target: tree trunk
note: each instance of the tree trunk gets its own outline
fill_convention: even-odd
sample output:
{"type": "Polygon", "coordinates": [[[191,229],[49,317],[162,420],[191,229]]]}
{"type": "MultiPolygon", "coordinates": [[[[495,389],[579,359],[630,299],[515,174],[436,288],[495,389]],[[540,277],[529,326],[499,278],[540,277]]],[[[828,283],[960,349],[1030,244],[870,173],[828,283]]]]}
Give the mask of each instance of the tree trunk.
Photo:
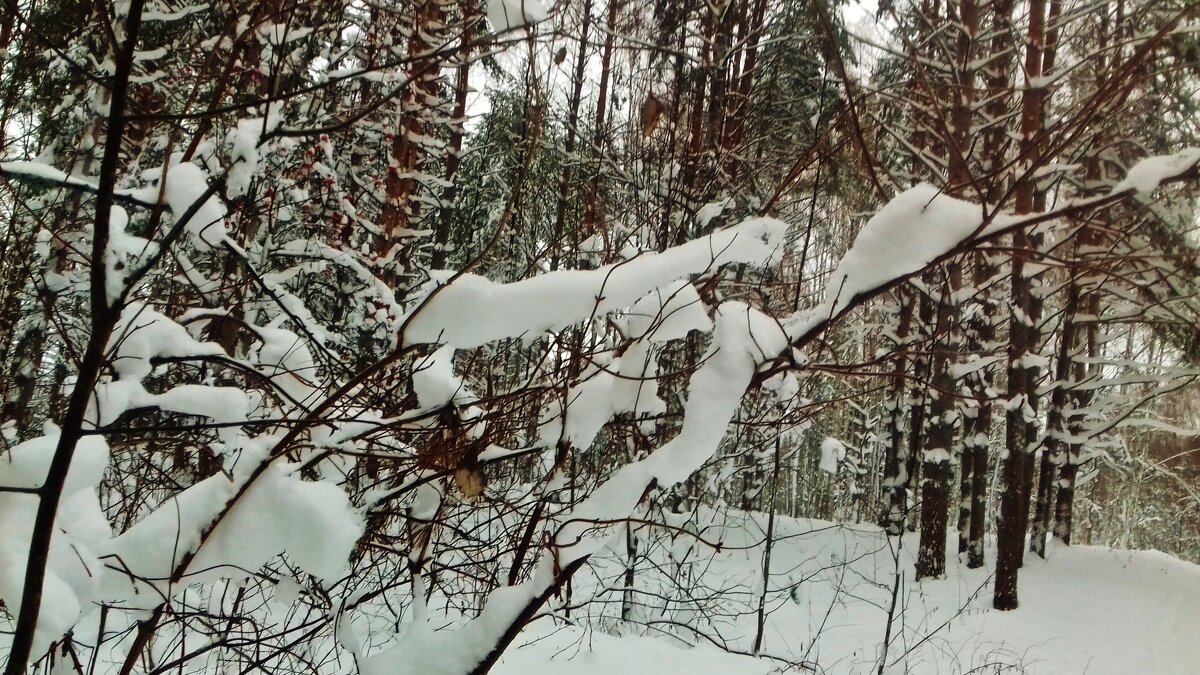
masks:
{"type": "Polygon", "coordinates": [[[556,214],[552,231],[550,267],[552,271],[559,268],[570,189],[576,157],[575,158],[578,135],[579,112],[587,57],[587,42],[591,19],[591,1],[587,0],[583,4],[579,44],[579,49],[576,57],[571,94],[568,103],[568,117],[565,131],[566,135],[563,151],[563,166],[559,179],[556,214]]]}
{"type": "MultiPolygon", "coordinates": [[[[1017,579],[1023,556],[1029,509],[1031,464],[1030,429],[1036,422],[1033,394],[1035,380],[1029,359],[1036,347],[1036,328],[1032,282],[1027,269],[1033,243],[1026,232],[1019,230],[1013,236],[1013,254],[1011,278],[1013,311],[1010,317],[1010,335],[1008,351],[1008,390],[1006,442],[1007,452],[1001,501],[995,586],[993,603],[997,610],[1011,610],[1018,606],[1017,579]]],[[[1015,190],[1015,214],[1033,213],[1035,190],[1033,169],[1037,161],[1038,149],[1034,141],[1042,123],[1041,89],[1033,85],[1042,74],[1042,53],[1045,35],[1045,0],[1030,0],[1029,9],[1028,42],[1025,61],[1026,87],[1022,99],[1018,170],[1019,174],[1015,190]]]]}
{"type": "Polygon", "coordinates": [[[439,105],[440,62],[429,56],[430,51],[439,46],[437,36],[444,32],[444,14],[440,0],[418,0],[409,7],[406,16],[408,70],[406,74],[410,81],[401,98],[399,120],[391,143],[388,173],[385,183],[385,198],[380,225],[382,236],[381,257],[389,262],[384,279],[401,291],[401,277],[411,264],[412,248],[403,246],[411,239],[411,232],[419,228],[422,216],[421,203],[418,198],[422,185],[421,175],[433,153],[434,133],[431,120],[439,105]]]}
{"type": "Polygon", "coordinates": [[[916,579],[944,576],[951,468],[951,453],[955,430],[953,393],[954,383],[949,371],[949,357],[952,352],[950,319],[955,282],[951,280],[943,285],[937,303],[931,358],[932,381],[929,396],[928,424],[922,460],[920,545],[916,565],[916,579]]]}
{"type": "MultiPolygon", "coordinates": [[[[975,39],[979,29],[978,9],[975,0],[959,0],[955,16],[955,3],[947,2],[947,19],[959,28],[955,45],[954,85],[948,95],[952,116],[951,140],[947,162],[949,169],[947,192],[956,197],[973,197],[978,190],[972,189],[971,163],[971,131],[975,100],[975,73],[974,56],[975,39]]],[[[967,421],[976,418],[978,404],[967,399],[958,404],[959,415],[964,421],[964,434],[960,455],[960,473],[957,528],[958,536],[958,554],[963,554],[970,549],[970,525],[972,506],[972,474],[974,466],[974,438],[968,435],[967,421]]],[[[952,297],[961,286],[962,263],[952,262],[952,297]]],[[[961,352],[962,342],[956,337],[953,352],[961,352]]],[[[976,284],[976,293],[984,292],[976,284]]],[[[969,342],[970,326],[968,322],[967,329],[969,342]]]]}
{"type": "Polygon", "coordinates": [[[445,156],[445,184],[441,198],[440,215],[434,234],[434,244],[430,260],[431,269],[441,269],[446,266],[455,202],[459,191],[458,172],[461,165],[469,89],[470,54],[468,48],[472,39],[473,27],[473,13],[468,2],[461,5],[461,19],[463,23],[454,89],[455,97],[451,122],[450,140],[445,156]]]}
{"type": "MultiPolygon", "coordinates": [[[[1092,403],[1093,391],[1078,387],[1089,378],[1089,371],[1100,366],[1089,364],[1099,355],[1096,322],[1101,310],[1098,295],[1093,292],[1084,292],[1078,281],[1072,280],[1072,289],[1080,295],[1079,304],[1084,314],[1092,318],[1081,331],[1078,325],[1072,325],[1071,346],[1070,380],[1073,390],[1068,400],[1071,408],[1064,417],[1067,435],[1062,460],[1058,465],[1058,476],[1054,510],[1053,534],[1065,544],[1070,545],[1073,525],[1073,506],[1079,462],[1083,449],[1083,411],[1092,403]]],[[[1080,234],[1080,248],[1087,251],[1096,245],[1096,230],[1086,226],[1080,234]]]]}
{"type": "Polygon", "coordinates": [[[887,503],[881,515],[881,526],[892,536],[902,535],[907,519],[907,499],[910,488],[909,449],[904,442],[902,425],[905,412],[906,382],[906,370],[910,363],[903,351],[908,348],[907,339],[914,310],[914,301],[910,292],[904,286],[897,291],[899,307],[896,319],[897,348],[900,352],[897,357],[892,379],[890,398],[885,404],[887,438],[883,485],[887,503]]]}
{"type": "Polygon", "coordinates": [[[591,149],[592,173],[585,190],[584,199],[584,211],[583,234],[590,237],[603,229],[604,212],[600,194],[600,186],[605,148],[607,110],[617,21],[620,4],[620,0],[609,0],[606,20],[605,39],[601,55],[601,66],[595,114],[595,125],[591,149]]]}
{"type": "MultiPolygon", "coordinates": [[[[1038,442],[1035,425],[1029,428],[1029,447],[1043,446],[1038,475],[1038,487],[1034,518],[1032,524],[1030,550],[1045,558],[1045,541],[1050,522],[1050,498],[1054,479],[1049,446],[1038,442]]],[[[1058,45],[1058,25],[1062,9],[1061,0],[1051,0],[1049,9],[1041,73],[1045,75],[1053,75],[1058,45]]],[[[1039,328],[1043,304],[1042,293],[1033,292],[1031,299],[1033,326],[1033,344],[1037,344],[1040,339],[1039,328]]],[[[1060,421],[1063,401],[1052,401],[1047,420],[1047,430],[1052,433],[1055,427],[1060,421]]],[[[1035,185],[1034,210],[1040,212],[1045,210],[1047,194],[1045,189],[1035,185]]],[[[1043,91],[1039,96],[1039,114],[1044,120],[1048,107],[1048,98],[1043,91]]],[[[1042,245],[1042,235],[1031,237],[1034,249],[1040,250],[1042,245]]],[[[1035,382],[1030,389],[1036,392],[1037,386],[1035,382]]],[[[1040,279],[1036,284],[1041,285],[1040,279]]]]}
{"type": "Polygon", "coordinates": [[[1038,488],[1030,539],[1030,551],[1044,559],[1046,554],[1046,539],[1051,526],[1054,493],[1053,488],[1058,469],[1064,464],[1069,434],[1065,417],[1069,395],[1068,391],[1076,329],[1074,323],[1078,300],[1078,286],[1073,278],[1068,285],[1066,302],[1064,307],[1059,347],[1055,367],[1055,382],[1047,413],[1046,438],[1043,444],[1039,471],[1038,488]]]}

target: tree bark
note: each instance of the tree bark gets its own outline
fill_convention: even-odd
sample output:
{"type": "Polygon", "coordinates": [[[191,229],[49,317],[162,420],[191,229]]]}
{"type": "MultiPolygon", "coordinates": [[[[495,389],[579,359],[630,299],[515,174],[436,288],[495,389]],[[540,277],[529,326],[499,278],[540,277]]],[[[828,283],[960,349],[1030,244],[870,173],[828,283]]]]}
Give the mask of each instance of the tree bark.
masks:
{"type": "Polygon", "coordinates": [[[1051,527],[1054,494],[1053,489],[1058,469],[1065,463],[1066,445],[1069,434],[1065,417],[1069,396],[1068,391],[1076,329],[1075,323],[1078,301],[1078,286],[1072,278],[1068,285],[1066,302],[1063,309],[1063,317],[1058,354],[1056,358],[1054,387],[1047,412],[1047,431],[1040,462],[1037,495],[1030,538],[1030,551],[1044,559],[1046,555],[1046,539],[1051,527]]]}
{"type": "MultiPolygon", "coordinates": [[[[1024,542],[1029,514],[1031,460],[1030,429],[1037,421],[1034,407],[1034,378],[1029,358],[1035,348],[1036,323],[1033,316],[1034,302],[1028,267],[1033,243],[1024,229],[1013,234],[1013,255],[1011,276],[1013,312],[1010,317],[1010,336],[1008,348],[1008,389],[1006,441],[1007,455],[1004,471],[1000,516],[997,532],[998,546],[993,605],[998,610],[1013,610],[1019,605],[1017,588],[1018,572],[1023,560],[1024,542]]],[[[1025,63],[1026,86],[1022,99],[1020,137],[1014,212],[1021,215],[1034,212],[1035,183],[1032,175],[1038,153],[1034,140],[1042,125],[1041,89],[1035,85],[1042,72],[1042,54],[1045,36],[1045,0],[1031,0],[1029,4],[1029,21],[1025,63]]]]}
{"type": "Polygon", "coordinates": [[[584,196],[584,211],[583,234],[590,236],[598,233],[603,227],[604,214],[600,186],[605,148],[608,99],[611,80],[612,60],[615,45],[616,23],[621,4],[621,0],[609,0],[605,28],[605,39],[601,54],[601,66],[595,114],[595,124],[591,149],[592,173],[586,185],[584,196]]]}
{"type": "Polygon", "coordinates": [[[448,248],[453,221],[454,207],[459,191],[458,172],[461,164],[465,134],[464,126],[467,112],[467,101],[469,92],[470,56],[468,47],[472,38],[474,29],[474,13],[469,3],[460,3],[462,27],[454,87],[455,98],[452,115],[450,137],[444,161],[445,178],[446,184],[441,195],[440,215],[434,234],[434,244],[430,259],[431,269],[443,269],[446,265],[449,252],[448,248]]]}
{"type": "Polygon", "coordinates": [[[897,292],[899,307],[896,318],[896,330],[898,354],[892,377],[890,400],[886,402],[887,435],[883,485],[886,499],[886,505],[881,515],[881,525],[891,536],[901,536],[908,517],[908,495],[910,490],[909,451],[904,441],[903,426],[907,390],[906,371],[910,363],[904,352],[908,347],[907,340],[915,303],[909,291],[902,287],[897,292]]]}
{"type": "Polygon", "coordinates": [[[937,302],[931,359],[932,381],[929,391],[928,427],[924,438],[925,444],[922,459],[920,544],[916,564],[916,578],[941,577],[945,575],[945,562],[951,469],[951,453],[955,430],[953,393],[954,383],[949,373],[949,359],[952,349],[950,318],[953,309],[951,305],[955,283],[950,280],[943,284],[937,302]]]}
{"type": "Polygon", "coordinates": [[[568,103],[568,117],[565,131],[566,135],[563,151],[563,166],[559,179],[556,213],[552,231],[550,267],[551,271],[559,269],[565,224],[569,201],[569,192],[576,160],[576,148],[578,136],[579,113],[587,55],[587,42],[591,19],[591,0],[585,0],[582,10],[582,22],[580,30],[579,47],[574,68],[572,88],[568,103]]]}

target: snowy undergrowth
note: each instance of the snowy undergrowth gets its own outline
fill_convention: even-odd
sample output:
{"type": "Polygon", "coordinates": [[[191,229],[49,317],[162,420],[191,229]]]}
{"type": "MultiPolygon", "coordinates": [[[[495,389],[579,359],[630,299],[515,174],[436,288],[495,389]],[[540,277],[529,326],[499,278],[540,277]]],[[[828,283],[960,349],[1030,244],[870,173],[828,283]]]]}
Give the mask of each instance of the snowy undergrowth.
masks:
{"type": "MultiPolygon", "coordinates": [[[[688,673],[765,673],[800,661],[818,673],[876,673],[897,570],[889,540],[878,528],[840,526],[820,521],[778,518],[763,651],[765,659],[718,650],[713,639],[734,652],[751,652],[755,631],[754,607],[761,588],[761,544],[767,516],[728,513],[728,525],[701,528],[705,539],[724,543],[720,553],[694,551],[697,588],[723,589],[719,610],[703,636],[687,635],[668,621],[687,608],[687,602],[669,603],[651,595],[667,588],[651,569],[670,569],[669,553],[680,554],[681,543],[659,549],[660,559],[641,560],[635,577],[641,604],[630,623],[618,622],[619,602],[598,603],[567,618],[561,609],[532,623],[494,672],[506,675],[533,673],[579,674],[627,672],[688,673]]],[[[917,536],[905,535],[900,556],[900,583],[885,673],[1027,673],[1031,675],[1126,674],[1186,675],[1200,662],[1200,644],[1191,637],[1200,619],[1200,567],[1157,552],[1050,546],[1047,561],[1029,555],[1022,571],[1021,607],[1012,613],[990,610],[992,549],[987,567],[976,570],[951,562],[946,579],[913,582],[917,536]]],[[[591,575],[593,589],[576,589],[575,594],[615,595],[594,588],[596,578],[614,579],[611,573],[624,568],[623,557],[612,551],[595,565],[610,572],[591,575]]]]}

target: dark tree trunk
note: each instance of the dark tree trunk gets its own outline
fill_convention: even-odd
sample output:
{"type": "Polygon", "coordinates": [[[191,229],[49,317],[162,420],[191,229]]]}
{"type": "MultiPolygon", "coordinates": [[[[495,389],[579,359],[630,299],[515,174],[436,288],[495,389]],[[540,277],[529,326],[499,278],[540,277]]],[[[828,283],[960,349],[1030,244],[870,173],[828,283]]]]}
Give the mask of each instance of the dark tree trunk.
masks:
{"type": "Polygon", "coordinates": [[[916,579],[944,576],[946,551],[951,469],[951,453],[955,430],[953,389],[955,384],[949,373],[951,304],[956,283],[952,280],[942,286],[937,305],[933,349],[931,358],[932,380],[925,447],[922,458],[921,507],[921,534],[916,569],[916,579]]]}
{"type": "Polygon", "coordinates": [[[1066,301],[1064,305],[1060,340],[1055,367],[1055,382],[1047,415],[1047,431],[1039,471],[1038,489],[1033,526],[1031,532],[1030,551],[1045,559],[1046,538],[1050,530],[1054,506],[1054,488],[1056,476],[1067,460],[1067,445],[1070,434],[1067,421],[1070,383],[1077,330],[1074,319],[1078,309],[1079,287],[1073,274],[1068,284],[1066,301]]]}
{"type": "MultiPolygon", "coordinates": [[[[919,354],[914,360],[913,372],[915,377],[914,386],[909,389],[911,393],[909,403],[910,412],[907,455],[904,459],[908,478],[905,509],[908,517],[905,526],[909,532],[916,531],[920,514],[910,512],[912,503],[917,497],[916,488],[920,485],[921,463],[917,460],[921,455],[924,435],[927,431],[928,413],[931,401],[929,379],[931,358],[926,354],[919,354]]],[[[933,304],[926,290],[922,289],[920,298],[915,301],[919,303],[917,326],[932,331],[933,317],[933,304]]]]}
{"type": "MultiPolygon", "coordinates": [[[[1044,558],[1046,534],[1050,524],[1050,503],[1054,472],[1048,445],[1043,445],[1038,474],[1036,508],[1032,525],[1030,550],[1044,558]]],[[[1058,43],[1058,25],[1062,10],[1061,0],[1051,0],[1046,21],[1045,42],[1042,58],[1041,74],[1050,75],[1054,72],[1058,43]]],[[[1031,337],[1031,349],[1035,349],[1040,340],[1040,321],[1044,302],[1040,292],[1032,292],[1030,297],[1031,337]]],[[[1047,430],[1052,433],[1061,418],[1063,400],[1052,402],[1048,415],[1047,430]]],[[[1034,211],[1041,212],[1045,210],[1047,196],[1045,188],[1034,186],[1034,211]]],[[[1044,119],[1047,113],[1048,99],[1044,92],[1038,94],[1039,117],[1044,119]]],[[[1036,425],[1030,425],[1027,429],[1029,448],[1037,447],[1038,443],[1036,425]]],[[[1042,245],[1042,235],[1032,237],[1034,250],[1040,250],[1042,245]]],[[[1037,382],[1030,384],[1030,396],[1036,396],[1037,382]]]]}
{"type": "MultiPolygon", "coordinates": [[[[988,457],[993,414],[991,398],[994,379],[994,367],[988,364],[971,374],[967,383],[972,399],[969,406],[963,406],[964,414],[962,480],[959,528],[960,536],[960,553],[966,553],[968,568],[974,569],[984,566],[983,546],[986,527],[988,457]]],[[[977,292],[975,311],[967,322],[968,348],[972,353],[985,354],[991,351],[995,338],[994,317],[999,308],[990,291],[986,287],[996,270],[985,255],[980,253],[973,257],[973,282],[977,292]]]]}
{"type": "Polygon", "coordinates": [[[601,66],[595,113],[595,123],[591,151],[591,176],[586,185],[584,196],[584,211],[583,236],[597,235],[602,228],[605,216],[601,196],[601,177],[603,173],[605,145],[607,130],[607,111],[617,21],[620,4],[619,0],[610,0],[605,25],[605,40],[601,55],[601,66]]]}
{"type": "MultiPolygon", "coordinates": [[[[1006,444],[1007,448],[1000,516],[997,532],[998,545],[993,604],[997,610],[1011,610],[1018,606],[1017,579],[1023,559],[1025,534],[1029,516],[1030,481],[1032,472],[1030,449],[1031,428],[1036,422],[1033,367],[1028,358],[1036,348],[1036,319],[1033,315],[1035,307],[1028,265],[1034,243],[1024,231],[1018,230],[1013,237],[1013,255],[1011,277],[1013,311],[1010,318],[1006,444]]],[[[1042,89],[1028,86],[1024,92],[1021,111],[1021,134],[1019,158],[1024,168],[1015,185],[1015,213],[1021,214],[1033,213],[1035,204],[1035,185],[1032,173],[1039,157],[1034,137],[1042,128],[1042,89]]],[[[1042,70],[1042,52],[1045,33],[1045,0],[1031,0],[1029,7],[1029,32],[1025,63],[1027,83],[1040,77],[1042,70]]]]}
{"type": "MultiPolygon", "coordinates": [[[[390,163],[385,183],[385,202],[379,224],[382,232],[381,253],[389,257],[396,256],[397,248],[409,238],[408,231],[418,229],[422,216],[421,202],[418,198],[423,188],[419,175],[430,159],[428,139],[434,135],[431,120],[435,111],[441,110],[439,91],[441,78],[439,63],[428,54],[440,45],[445,17],[440,0],[419,0],[408,7],[404,18],[407,35],[408,76],[412,85],[405,88],[400,101],[400,116],[390,147],[390,163]]],[[[397,276],[409,262],[401,257],[397,260],[399,267],[386,276],[385,280],[398,287],[401,279],[397,276]]]]}
{"type": "Polygon", "coordinates": [[[439,218],[434,234],[434,244],[430,261],[431,268],[440,269],[445,267],[448,257],[448,248],[453,221],[454,205],[459,191],[458,172],[461,164],[465,132],[464,127],[469,89],[470,56],[468,46],[471,41],[474,24],[470,4],[463,2],[462,6],[461,19],[463,23],[454,90],[455,96],[451,124],[450,138],[445,157],[445,186],[442,193],[439,218]]]}
{"type": "Polygon", "coordinates": [[[909,454],[908,447],[904,442],[902,425],[905,411],[906,381],[906,369],[910,362],[903,353],[907,348],[906,340],[914,309],[914,302],[910,293],[903,287],[897,291],[899,307],[896,320],[897,349],[901,351],[897,357],[891,385],[890,400],[886,402],[887,434],[883,487],[886,499],[886,505],[881,515],[881,524],[892,537],[901,535],[907,519],[907,496],[910,489],[909,454]]]}
{"type": "MultiPolygon", "coordinates": [[[[985,117],[990,121],[982,129],[981,201],[995,204],[1007,190],[1006,165],[1010,141],[1004,121],[1008,115],[1013,89],[1010,73],[1016,41],[1012,26],[1013,0],[995,0],[989,5],[990,13],[987,32],[991,35],[987,56],[981,69],[986,89],[985,117]]],[[[979,407],[969,420],[970,432],[966,434],[971,464],[971,509],[967,562],[968,568],[978,568],[984,565],[983,543],[987,527],[986,513],[989,440],[993,421],[993,411],[990,391],[995,378],[995,367],[987,366],[976,372],[971,382],[971,390],[979,407]]],[[[1000,306],[987,287],[997,268],[985,253],[979,253],[975,260],[973,281],[982,294],[978,297],[979,309],[970,326],[973,347],[985,354],[994,350],[1000,306]]]]}
{"type": "MultiPolygon", "coordinates": [[[[1092,391],[1084,389],[1074,389],[1071,398],[1071,410],[1067,420],[1068,439],[1062,461],[1058,468],[1058,476],[1053,528],[1053,534],[1065,544],[1070,545],[1073,526],[1073,506],[1076,482],[1083,445],[1080,439],[1083,433],[1082,411],[1091,404],[1092,391]]],[[[1089,360],[1098,356],[1098,347],[1095,322],[1089,322],[1084,332],[1075,327],[1073,338],[1077,350],[1085,353],[1089,360]]],[[[1075,359],[1072,365],[1072,385],[1078,385],[1086,380],[1089,368],[1082,359],[1075,359]]],[[[1081,304],[1085,305],[1084,312],[1093,317],[1098,317],[1100,311],[1098,295],[1090,292],[1081,304]]],[[[1089,227],[1081,236],[1084,245],[1089,246],[1095,242],[1089,227]]]]}
{"type": "Polygon", "coordinates": [[[970,525],[972,506],[972,496],[974,461],[974,449],[967,444],[967,439],[964,438],[961,452],[958,497],[958,512],[956,529],[958,537],[957,553],[961,556],[966,554],[970,548],[970,525]]]}
{"type": "MultiPolygon", "coordinates": [[[[971,175],[971,132],[975,100],[975,39],[979,29],[979,15],[976,0],[959,0],[958,3],[947,2],[947,20],[958,29],[954,57],[955,62],[954,85],[948,96],[952,114],[952,136],[948,159],[948,192],[959,197],[977,197],[978,189],[971,188],[974,181],[971,175]]],[[[961,556],[970,549],[970,530],[975,443],[974,430],[967,423],[977,418],[978,403],[966,400],[958,405],[960,416],[964,421],[964,437],[961,445],[957,527],[958,537],[958,552],[961,556]]],[[[956,261],[951,267],[954,293],[961,287],[962,263],[956,261]]],[[[967,342],[974,342],[969,321],[967,325],[967,342]]],[[[964,346],[961,339],[956,339],[955,344],[958,352],[964,346]]],[[[975,283],[976,293],[983,293],[982,284],[975,283]]],[[[979,345],[975,342],[969,346],[977,349],[979,345]]]]}
{"type": "Polygon", "coordinates": [[[555,271],[559,268],[566,217],[569,203],[569,193],[576,159],[575,155],[578,136],[579,109],[581,104],[584,75],[587,58],[588,35],[591,21],[591,1],[587,0],[584,4],[582,11],[582,24],[580,30],[579,50],[576,57],[571,94],[568,103],[568,118],[565,133],[563,167],[559,177],[558,198],[555,219],[552,231],[550,269],[555,271]]]}
{"type": "MultiPolygon", "coordinates": [[[[971,513],[969,531],[969,544],[967,552],[967,566],[973,570],[984,565],[984,552],[983,548],[986,525],[988,456],[988,446],[984,444],[977,444],[972,449],[970,460],[972,464],[971,513]]],[[[979,424],[978,429],[990,429],[992,416],[990,406],[984,405],[978,415],[979,424]]]]}

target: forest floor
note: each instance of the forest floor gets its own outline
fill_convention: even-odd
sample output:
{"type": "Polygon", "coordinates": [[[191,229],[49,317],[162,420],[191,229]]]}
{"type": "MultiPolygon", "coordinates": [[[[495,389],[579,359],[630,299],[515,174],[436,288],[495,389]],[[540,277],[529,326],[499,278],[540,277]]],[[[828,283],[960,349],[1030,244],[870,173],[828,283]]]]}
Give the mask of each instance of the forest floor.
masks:
{"type": "MultiPolygon", "coordinates": [[[[719,587],[723,605],[709,605],[701,621],[695,612],[654,598],[636,612],[639,624],[609,620],[607,632],[570,625],[559,618],[542,617],[527,629],[494,672],[504,675],[551,673],[558,675],[667,673],[747,675],[776,672],[788,662],[803,663],[813,672],[837,674],[877,673],[896,580],[900,579],[884,673],[1028,673],[1032,675],[1193,675],[1200,670],[1200,567],[1156,551],[1127,551],[1051,544],[1045,561],[1028,553],[1020,577],[1020,609],[1006,613],[990,609],[993,549],[984,568],[971,570],[951,556],[945,579],[912,580],[917,535],[905,535],[899,554],[878,528],[785,518],[777,519],[763,645],[764,658],[719,651],[714,642],[749,655],[756,633],[755,610],[762,587],[762,546],[766,516],[734,513],[735,524],[703,529],[702,537],[722,544],[691,591],[702,596],[719,587]],[[696,647],[679,638],[673,620],[707,626],[696,647]]],[[[684,550],[682,537],[662,549],[662,559],[707,558],[684,550]]],[[[638,587],[665,594],[652,572],[640,572],[638,587]]]]}

